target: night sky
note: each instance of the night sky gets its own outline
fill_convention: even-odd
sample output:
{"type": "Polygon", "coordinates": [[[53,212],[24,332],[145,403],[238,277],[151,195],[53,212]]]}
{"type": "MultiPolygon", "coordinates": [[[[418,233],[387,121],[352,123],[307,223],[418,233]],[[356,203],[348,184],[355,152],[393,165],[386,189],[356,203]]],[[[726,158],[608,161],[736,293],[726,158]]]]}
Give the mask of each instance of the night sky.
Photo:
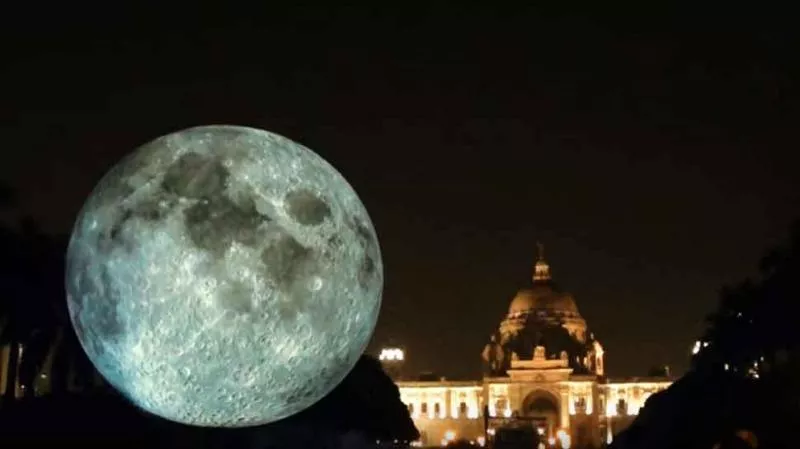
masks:
{"type": "Polygon", "coordinates": [[[21,208],[50,232],[67,233],[81,204],[100,177],[129,150],[162,134],[198,124],[227,123],[254,126],[285,135],[317,151],[345,175],[369,209],[381,242],[386,272],[384,304],[373,347],[392,342],[406,347],[408,372],[431,370],[452,377],[478,377],[482,345],[501,320],[515,291],[530,282],[536,241],[544,242],[556,281],[575,295],[580,311],[607,350],[607,370],[613,375],[645,374],[651,365],[668,363],[679,373],[686,368],[689,347],[701,331],[703,316],[715,306],[718,288],[752,274],[763,251],[783,238],[800,202],[796,173],[799,166],[798,45],[789,14],[692,15],[693,21],[654,13],[630,21],[610,14],[569,15],[527,11],[421,10],[388,13],[310,8],[301,11],[171,12],[138,23],[135,11],[101,20],[99,11],[54,11],[35,20],[7,15],[1,31],[0,118],[3,138],[0,179],[16,189],[21,208]]]}

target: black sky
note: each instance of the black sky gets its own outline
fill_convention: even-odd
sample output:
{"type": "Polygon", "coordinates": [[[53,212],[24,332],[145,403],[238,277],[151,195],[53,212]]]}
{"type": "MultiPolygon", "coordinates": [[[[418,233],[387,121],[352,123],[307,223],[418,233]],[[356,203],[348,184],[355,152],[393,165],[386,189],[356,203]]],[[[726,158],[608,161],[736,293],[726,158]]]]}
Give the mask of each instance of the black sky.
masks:
{"type": "Polygon", "coordinates": [[[514,292],[529,281],[536,240],[544,242],[557,281],[575,294],[582,313],[606,347],[608,370],[617,375],[641,374],[658,362],[685,369],[688,347],[700,331],[703,315],[715,305],[717,288],[753,273],[762,251],[781,239],[798,210],[798,42],[786,14],[715,15],[624,17],[513,11],[414,10],[400,14],[309,8],[298,11],[238,11],[232,14],[162,13],[139,23],[133,13],[100,19],[97,11],[36,18],[8,16],[2,32],[3,66],[0,75],[0,121],[4,137],[0,178],[17,190],[22,207],[52,232],[68,232],[75,214],[95,182],[123,155],[152,137],[193,125],[227,122],[264,128],[297,140],[324,156],[352,182],[371,214],[382,244],[386,270],[384,304],[374,346],[393,340],[408,348],[410,371],[429,369],[451,376],[477,375],[481,346],[500,321],[514,292]]]}

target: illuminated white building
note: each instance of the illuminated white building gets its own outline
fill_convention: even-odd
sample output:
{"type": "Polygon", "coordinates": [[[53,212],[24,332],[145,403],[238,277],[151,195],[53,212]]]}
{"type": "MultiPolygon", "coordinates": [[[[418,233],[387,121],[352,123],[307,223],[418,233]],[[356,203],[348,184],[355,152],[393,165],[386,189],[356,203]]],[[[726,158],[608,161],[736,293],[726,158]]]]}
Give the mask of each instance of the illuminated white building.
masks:
{"type": "MultiPolygon", "coordinates": [[[[534,271],[533,285],[518,292],[511,302],[508,313],[484,349],[482,356],[485,366],[484,379],[476,381],[397,381],[401,396],[421,434],[420,446],[439,446],[458,439],[470,440],[481,446],[500,428],[530,426],[545,440],[563,447],[580,447],[610,442],[615,434],[629,425],[650,395],[671,385],[669,377],[617,379],[606,377],[603,347],[588,330],[572,296],[558,289],[551,279],[550,266],[545,262],[541,249],[534,271]]],[[[390,350],[383,358],[403,359],[405,355],[390,350]]]]}

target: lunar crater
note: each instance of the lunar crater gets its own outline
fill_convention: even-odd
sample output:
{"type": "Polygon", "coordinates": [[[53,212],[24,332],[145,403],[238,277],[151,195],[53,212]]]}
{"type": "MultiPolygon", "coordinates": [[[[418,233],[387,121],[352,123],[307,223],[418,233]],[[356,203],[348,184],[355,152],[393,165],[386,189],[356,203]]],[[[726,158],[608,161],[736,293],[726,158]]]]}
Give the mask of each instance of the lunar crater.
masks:
{"type": "Polygon", "coordinates": [[[211,197],[204,197],[187,208],[184,213],[186,227],[191,241],[199,248],[219,254],[225,252],[234,240],[247,245],[254,245],[257,240],[259,226],[265,222],[264,217],[258,213],[252,203],[241,205],[235,203],[224,194],[211,197]]]}
{"type": "Polygon", "coordinates": [[[301,189],[292,191],[286,195],[284,202],[289,215],[296,221],[302,225],[313,226],[321,224],[327,218],[331,216],[331,210],[328,204],[311,191],[306,189],[301,189]]]}
{"type": "Polygon", "coordinates": [[[207,157],[194,152],[189,152],[182,155],[167,169],[162,182],[162,186],[164,190],[184,197],[197,199],[207,197],[218,193],[223,190],[228,177],[229,173],[218,158],[207,157]]]}
{"type": "Polygon", "coordinates": [[[280,288],[288,290],[297,279],[301,277],[304,271],[308,271],[309,266],[313,264],[315,256],[313,250],[303,245],[290,235],[283,233],[276,238],[265,247],[261,254],[261,259],[267,271],[269,278],[275,281],[280,288]]]}

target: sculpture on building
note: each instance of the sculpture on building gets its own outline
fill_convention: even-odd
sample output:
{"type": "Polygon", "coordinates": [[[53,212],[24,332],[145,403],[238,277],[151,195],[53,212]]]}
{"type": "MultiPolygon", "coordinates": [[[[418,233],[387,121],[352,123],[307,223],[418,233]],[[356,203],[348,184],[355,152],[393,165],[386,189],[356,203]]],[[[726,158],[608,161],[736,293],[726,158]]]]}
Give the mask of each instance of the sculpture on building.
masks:
{"type": "Polygon", "coordinates": [[[497,340],[496,335],[490,336],[490,341],[484,348],[482,355],[484,371],[484,375],[493,376],[498,375],[502,375],[507,368],[506,366],[506,362],[508,358],[502,345],[497,340]]]}

